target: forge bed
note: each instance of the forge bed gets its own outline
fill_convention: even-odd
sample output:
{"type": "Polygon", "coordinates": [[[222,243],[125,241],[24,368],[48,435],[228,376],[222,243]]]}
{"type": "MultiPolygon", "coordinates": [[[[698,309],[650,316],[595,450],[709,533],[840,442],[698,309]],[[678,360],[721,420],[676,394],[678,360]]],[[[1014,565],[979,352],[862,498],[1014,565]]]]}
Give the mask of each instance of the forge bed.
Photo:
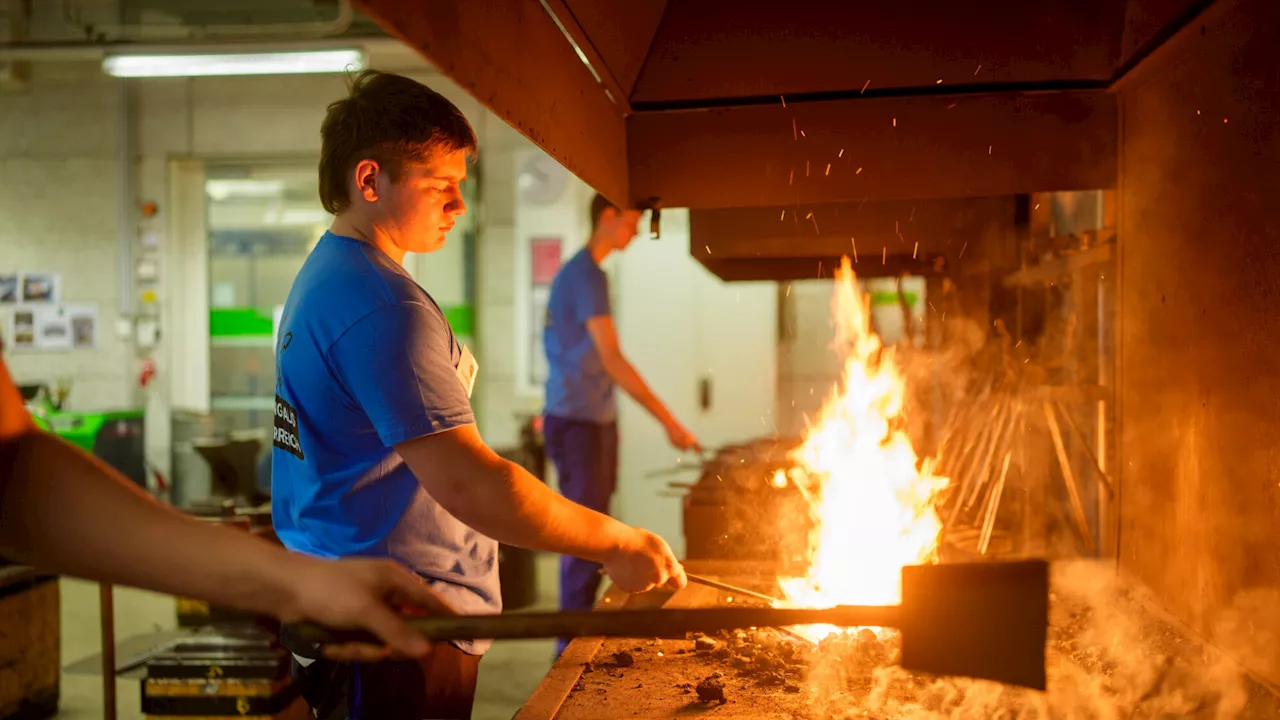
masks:
{"type": "MultiPolygon", "coordinates": [[[[1156,615],[1131,590],[1114,581],[1107,569],[1076,561],[1054,566],[1047,665],[1050,688],[1041,693],[965,679],[928,677],[903,671],[894,665],[895,641],[850,638],[815,648],[777,630],[745,631],[746,638],[714,635],[715,650],[696,650],[694,639],[581,639],[573,641],[518,714],[515,720],[601,720],[617,718],[663,719],[692,717],[817,719],[822,718],[1117,718],[1124,720],[1188,718],[1280,719],[1280,698],[1237,666],[1156,615]],[[697,685],[715,675],[724,688],[725,702],[700,700],[697,685]],[[760,664],[749,662],[744,654],[768,657],[760,664]]],[[[643,607],[701,607],[729,603],[732,593],[692,585],[681,592],[630,596],[610,587],[597,610],[643,607]]],[[[745,562],[691,561],[688,570],[754,590],[774,592],[769,567],[745,562]]]]}

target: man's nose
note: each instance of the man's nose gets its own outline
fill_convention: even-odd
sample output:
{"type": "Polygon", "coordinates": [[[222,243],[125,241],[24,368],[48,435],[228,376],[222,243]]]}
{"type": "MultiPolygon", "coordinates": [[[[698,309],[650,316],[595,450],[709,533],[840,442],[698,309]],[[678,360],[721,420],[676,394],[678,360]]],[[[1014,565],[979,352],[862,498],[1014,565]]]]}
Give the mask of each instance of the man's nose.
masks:
{"type": "Polygon", "coordinates": [[[456,190],[452,199],[446,208],[446,211],[451,214],[460,216],[466,212],[466,204],[464,199],[460,190],[456,190]]]}

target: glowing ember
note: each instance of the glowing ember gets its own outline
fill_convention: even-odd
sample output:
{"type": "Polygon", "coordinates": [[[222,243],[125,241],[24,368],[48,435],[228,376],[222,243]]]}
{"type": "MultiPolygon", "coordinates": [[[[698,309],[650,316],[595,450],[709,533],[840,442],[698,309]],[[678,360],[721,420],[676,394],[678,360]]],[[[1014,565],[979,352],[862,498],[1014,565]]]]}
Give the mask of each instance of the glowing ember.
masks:
{"type": "MultiPolygon", "coordinates": [[[[811,607],[842,605],[893,605],[901,602],[901,567],[935,561],[941,524],[935,506],[939,492],[947,486],[949,480],[934,475],[927,460],[917,468],[917,458],[902,421],[905,387],[891,348],[885,348],[870,324],[870,297],[860,292],[847,256],[836,275],[833,311],[836,321],[836,346],[845,356],[843,383],[834,391],[794,457],[816,483],[814,508],[816,528],[810,543],[811,563],[806,577],[780,580],[787,605],[811,607]]],[[[837,631],[835,627],[819,626],[801,629],[816,639],[837,631]]]]}

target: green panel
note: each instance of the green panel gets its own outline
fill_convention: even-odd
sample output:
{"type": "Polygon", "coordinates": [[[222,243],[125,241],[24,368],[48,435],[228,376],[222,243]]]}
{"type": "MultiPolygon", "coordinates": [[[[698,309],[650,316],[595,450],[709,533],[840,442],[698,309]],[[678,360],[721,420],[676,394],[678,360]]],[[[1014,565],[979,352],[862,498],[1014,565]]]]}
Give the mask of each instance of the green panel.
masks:
{"type": "Polygon", "coordinates": [[[46,428],[65,440],[91,453],[96,438],[104,425],[115,420],[141,418],[144,412],[139,409],[93,413],[53,412],[40,419],[46,428]]]}
{"type": "Polygon", "coordinates": [[[252,308],[228,308],[210,310],[210,335],[215,337],[224,336],[271,336],[273,331],[272,317],[252,308]]]}
{"type": "MultiPolygon", "coordinates": [[[[871,303],[873,306],[886,305],[900,305],[900,299],[898,293],[894,292],[873,292],[871,295],[871,303]]],[[[909,306],[914,307],[918,300],[918,296],[914,293],[905,291],[904,296],[909,306]]]]}
{"type": "Polygon", "coordinates": [[[443,306],[442,311],[454,332],[457,335],[473,336],[473,307],[468,305],[443,306]]]}

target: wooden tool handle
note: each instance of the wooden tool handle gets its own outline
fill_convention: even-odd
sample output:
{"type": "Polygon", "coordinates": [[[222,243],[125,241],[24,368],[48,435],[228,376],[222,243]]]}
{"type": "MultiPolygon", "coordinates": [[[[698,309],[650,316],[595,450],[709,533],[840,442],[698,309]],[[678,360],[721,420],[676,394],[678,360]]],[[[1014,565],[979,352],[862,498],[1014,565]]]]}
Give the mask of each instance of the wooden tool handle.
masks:
{"type": "MultiPolygon", "coordinates": [[[[898,606],[881,607],[843,606],[829,609],[739,608],[709,608],[662,610],[631,610],[587,612],[502,614],[416,617],[404,619],[428,639],[434,641],[455,641],[481,639],[511,639],[595,637],[651,637],[678,638],[692,632],[712,632],[752,627],[772,627],[815,624],[846,626],[898,626],[900,615],[898,606]]],[[[335,630],[304,622],[287,626],[287,632],[299,641],[316,646],[328,643],[355,642],[382,644],[375,637],[365,631],[335,630]]]]}

